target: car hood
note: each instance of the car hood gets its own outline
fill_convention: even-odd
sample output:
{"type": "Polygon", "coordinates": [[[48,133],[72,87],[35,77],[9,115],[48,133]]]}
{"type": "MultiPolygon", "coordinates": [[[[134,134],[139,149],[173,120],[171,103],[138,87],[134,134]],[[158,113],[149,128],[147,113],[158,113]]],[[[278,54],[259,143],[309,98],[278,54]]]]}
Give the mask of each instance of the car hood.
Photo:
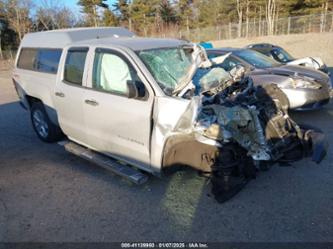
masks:
{"type": "Polygon", "coordinates": [[[258,75],[269,74],[294,78],[300,77],[309,79],[310,80],[315,81],[319,83],[323,83],[327,84],[329,81],[329,76],[324,73],[320,71],[300,66],[288,65],[282,65],[282,66],[264,69],[257,69],[252,72],[251,75],[258,75]]]}

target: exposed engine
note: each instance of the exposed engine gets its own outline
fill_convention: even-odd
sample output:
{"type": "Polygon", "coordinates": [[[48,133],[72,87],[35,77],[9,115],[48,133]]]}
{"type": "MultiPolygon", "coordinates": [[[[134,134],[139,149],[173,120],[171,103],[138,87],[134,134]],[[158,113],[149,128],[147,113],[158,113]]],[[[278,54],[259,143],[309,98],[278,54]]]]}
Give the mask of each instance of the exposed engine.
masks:
{"type": "Polygon", "coordinates": [[[183,97],[191,99],[191,103],[177,126],[176,131],[194,134],[196,140],[202,143],[218,147],[218,151],[213,159],[210,173],[212,185],[212,191],[217,201],[222,202],[229,199],[241,190],[249,180],[255,178],[258,170],[267,170],[273,163],[287,164],[311,155],[314,162],[319,163],[326,154],[327,143],[322,133],[316,129],[305,126],[301,126],[294,122],[288,114],[288,100],[282,91],[274,84],[264,86],[254,86],[251,78],[246,76],[244,67],[235,67],[231,72],[227,72],[220,68],[211,65],[210,67],[198,68],[192,82],[196,88],[183,90],[183,97]]]}

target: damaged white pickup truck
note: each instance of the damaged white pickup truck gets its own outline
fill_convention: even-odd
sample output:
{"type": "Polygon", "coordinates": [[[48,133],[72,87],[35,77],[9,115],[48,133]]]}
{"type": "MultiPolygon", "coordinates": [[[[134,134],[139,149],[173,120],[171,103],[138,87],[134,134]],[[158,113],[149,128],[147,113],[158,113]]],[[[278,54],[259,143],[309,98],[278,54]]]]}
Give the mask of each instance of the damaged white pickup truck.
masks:
{"type": "Polygon", "coordinates": [[[224,60],[227,55],[209,60],[205,52],[201,47],[184,41],[169,39],[146,39],[134,37],[129,31],[119,28],[87,28],[45,32],[29,34],[24,38],[19,50],[13,75],[13,81],[23,106],[30,111],[33,126],[39,138],[49,143],[63,139],[64,135],[71,141],[71,151],[80,154],[77,148],[84,148],[99,154],[105,155],[110,159],[158,175],[170,168],[181,166],[191,167],[211,176],[213,193],[218,201],[222,202],[231,198],[251,179],[255,177],[258,169],[266,169],[275,162],[287,163],[312,155],[312,160],[318,163],[325,157],[327,144],[321,132],[312,128],[297,125],[287,114],[288,102],[282,91],[274,85],[254,87],[251,78],[244,77],[244,68],[234,68],[230,73],[216,66],[224,60]]]}

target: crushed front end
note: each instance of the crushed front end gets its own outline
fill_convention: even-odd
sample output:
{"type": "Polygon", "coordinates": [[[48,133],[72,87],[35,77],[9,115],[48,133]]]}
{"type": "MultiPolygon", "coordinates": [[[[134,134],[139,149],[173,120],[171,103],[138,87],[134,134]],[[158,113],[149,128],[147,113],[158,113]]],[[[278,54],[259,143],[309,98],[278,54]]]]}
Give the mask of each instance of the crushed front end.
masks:
{"type": "Polygon", "coordinates": [[[180,143],[175,142],[166,148],[175,159],[176,152],[184,157],[191,157],[192,161],[184,160],[184,164],[192,165],[196,168],[203,171],[211,176],[212,191],[217,201],[223,202],[229,199],[239,192],[249,180],[255,178],[258,170],[266,170],[275,163],[288,164],[304,157],[312,156],[312,160],[318,163],[325,157],[328,145],[322,133],[314,128],[298,125],[288,114],[288,101],[285,95],[276,85],[254,86],[252,79],[246,76],[244,67],[236,67],[228,73],[217,66],[224,58],[218,58],[214,61],[210,61],[203,50],[195,47],[193,53],[194,65],[187,76],[187,83],[182,84],[174,90],[174,94],[190,100],[190,104],[175,128],[174,132],[194,139],[197,146],[190,142],[180,143]],[[186,151],[190,146],[194,147],[188,150],[188,155],[182,154],[181,150],[186,151]],[[201,154],[197,157],[191,156],[191,152],[201,154]],[[200,148],[201,152],[196,151],[195,148],[200,148]],[[201,150],[200,144],[205,148],[201,150]]]}

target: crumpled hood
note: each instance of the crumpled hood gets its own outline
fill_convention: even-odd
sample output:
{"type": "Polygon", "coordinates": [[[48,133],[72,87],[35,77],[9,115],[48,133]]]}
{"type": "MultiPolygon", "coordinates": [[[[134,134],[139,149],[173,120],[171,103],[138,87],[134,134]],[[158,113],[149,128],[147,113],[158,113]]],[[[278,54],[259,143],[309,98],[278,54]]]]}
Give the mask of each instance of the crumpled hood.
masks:
{"type": "Polygon", "coordinates": [[[277,67],[264,69],[260,69],[256,70],[251,73],[253,75],[272,74],[290,77],[294,78],[295,77],[304,77],[309,79],[310,80],[322,83],[328,83],[329,80],[329,76],[322,72],[317,70],[300,66],[286,65],[285,65],[277,67]]]}

